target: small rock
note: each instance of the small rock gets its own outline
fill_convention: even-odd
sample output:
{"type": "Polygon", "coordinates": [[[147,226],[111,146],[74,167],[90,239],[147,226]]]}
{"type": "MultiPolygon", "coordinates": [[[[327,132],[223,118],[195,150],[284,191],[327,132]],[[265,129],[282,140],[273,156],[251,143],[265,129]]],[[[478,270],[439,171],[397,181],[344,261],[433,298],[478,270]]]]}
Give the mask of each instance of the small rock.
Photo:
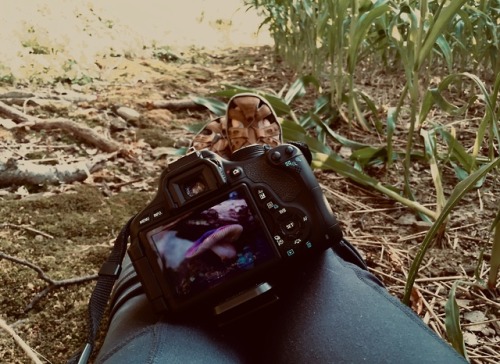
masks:
{"type": "Polygon", "coordinates": [[[109,126],[111,132],[117,132],[122,131],[127,129],[127,124],[122,118],[114,117],[112,118],[111,118],[109,126]]]}
{"type": "Polygon", "coordinates": [[[131,108],[125,107],[119,107],[116,111],[117,114],[122,117],[125,121],[129,122],[130,121],[138,121],[141,116],[141,114],[135,110],[131,108]]]}

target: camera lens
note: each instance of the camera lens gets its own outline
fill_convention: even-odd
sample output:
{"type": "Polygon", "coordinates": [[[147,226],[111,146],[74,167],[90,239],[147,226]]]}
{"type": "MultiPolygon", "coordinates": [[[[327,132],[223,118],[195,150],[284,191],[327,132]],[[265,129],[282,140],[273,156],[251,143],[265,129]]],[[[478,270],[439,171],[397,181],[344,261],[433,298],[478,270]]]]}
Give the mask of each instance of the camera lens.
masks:
{"type": "Polygon", "coordinates": [[[191,183],[184,186],[184,191],[187,196],[191,198],[196,196],[206,191],[207,190],[207,186],[203,181],[199,180],[196,180],[191,183]]]}

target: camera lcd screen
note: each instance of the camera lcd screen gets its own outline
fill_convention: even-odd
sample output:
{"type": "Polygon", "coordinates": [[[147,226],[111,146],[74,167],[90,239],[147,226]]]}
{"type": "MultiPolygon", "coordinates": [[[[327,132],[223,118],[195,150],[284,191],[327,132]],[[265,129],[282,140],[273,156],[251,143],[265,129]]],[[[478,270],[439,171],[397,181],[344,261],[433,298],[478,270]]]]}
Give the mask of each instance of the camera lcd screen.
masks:
{"type": "Polygon", "coordinates": [[[147,235],[149,241],[155,246],[161,260],[160,265],[164,275],[175,293],[180,298],[189,298],[199,293],[247,273],[276,258],[277,254],[273,246],[266,236],[265,228],[253,208],[246,194],[246,189],[241,187],[222,196],[208,206],[188,213],[173,222],[150,231],[147,235]]]}

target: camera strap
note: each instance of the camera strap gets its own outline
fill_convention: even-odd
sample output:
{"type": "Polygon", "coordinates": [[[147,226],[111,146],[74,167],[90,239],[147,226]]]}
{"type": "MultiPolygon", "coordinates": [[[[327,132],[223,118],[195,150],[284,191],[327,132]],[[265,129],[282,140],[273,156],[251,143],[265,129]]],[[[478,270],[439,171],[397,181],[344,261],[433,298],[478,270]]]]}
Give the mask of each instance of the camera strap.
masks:
{"type": "Polygon", "coordinates": [[[67,364],[83,364],[87,362],[91,355],[94,348],[96,336],[100,326],[101,321],[114,285],[121,271],[121,265],[127,249],[127,244],[130,233],[130,227],[133,216],[122,229],[115,241],[111,252],[107,260],[100,268],[96,285],[89,300],[87,321],[88,329],[88,334],[86,342],[84,346],[68,360],[67,364]]]}

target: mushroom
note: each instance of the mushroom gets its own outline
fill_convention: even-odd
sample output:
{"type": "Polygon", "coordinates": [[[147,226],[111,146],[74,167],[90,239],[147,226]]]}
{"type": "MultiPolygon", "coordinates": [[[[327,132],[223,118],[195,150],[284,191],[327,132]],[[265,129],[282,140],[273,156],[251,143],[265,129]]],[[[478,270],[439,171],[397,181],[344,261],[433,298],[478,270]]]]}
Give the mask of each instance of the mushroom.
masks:
{"type": "Polygon", "coordinates": [[[194,257],[210,249],[223,260],[226,259],[230,259],[236,257],[236,250],[232,243],[234,243],[240,236],[243,230],[242,226],[238,224],[232,224],[220,227],[216,229],[205,232],[187,251],[185,257],[190,258],[194,257]]]}

